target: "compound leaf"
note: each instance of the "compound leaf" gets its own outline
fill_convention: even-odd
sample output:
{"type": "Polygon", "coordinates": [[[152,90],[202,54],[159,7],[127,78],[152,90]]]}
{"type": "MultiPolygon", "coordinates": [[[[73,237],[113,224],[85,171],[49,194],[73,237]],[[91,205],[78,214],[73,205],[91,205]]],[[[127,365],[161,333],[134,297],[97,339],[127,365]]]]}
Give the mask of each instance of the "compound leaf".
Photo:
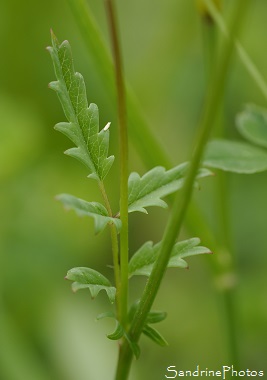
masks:
{"type": "Polygon", "coordinates": [[[114,160],[113,156],[107,157],[109,145],[109,133],[108,128],[103,128],[99,133],[99,116],[98,107],[92,103],[88,106],[85,84],[83,77],[80,73],[75,72],[73,62],[70,44],[67,40],[60,44],[51,30],[52,43],[52,47],[47,47],[51,55],[57,80],[49,84],[52,89],[56,91],[61,103],[68,122],[58,123],[54,128],[66,135],[77,147],[69,149],[65,153],[77,159],[86,165],[90,172],[89,176],[99,181],[104,179],[110,168],[114,160]]]}
{"type": "Polygon", "coordinates": [[[144,334],[152,340],[152,341],[161,346],[167,346],[168,344],[167,342],[159,332],[154,328],[146,324],[142,330],[144,334]]]}
{"type": "Polygon", "coordinates": [[[100,273],[90,268],[84,267],[76,267],[68,271],[65,278],[68,280],[73,281],[72,288],[73,292],[79,291],[77,290],[88,288],[91,294],[92,298],[95,298],[101,290],[105,290],[111,303],[114,303],[115,299],[116,292],[116,288],[112,286],[107,278],[100,273]]]}
{"type": "Polygon", "coordinates": [[[206,149],[203,162],[203,165],[214,168],[220,169],[226,171],[238,173],[249,174],[260,172],[267,170],[267,152],[266,152],[260,148],[255,147],[247,143],[231,141],[220,139],[222,140],[213,140],[208,143],[206,149]]]}
{"type": "Polygon", "coordinates": [[[267,110],[263,108],[253,105],[247,105],[245,110],[238,115],[236,119],[237,128],[243,137],[253,143],[261,146],[267,148],[267,110]]]}
{"type": "Polygon", "coordinates": [[[97,202],[88,202],[71,195],[67,194],[61,194],[56,197],[60,202],[62,202],[66,209],[72,209],[76,211],[77,215],[82,216],[88,216],[94,219],[96,233],[98,233],[104,229],[108,224],[113,223],[116,227],[119,232],[121,227],[121,223],[120,219],[108,216],[108,213],[105,207],[101,204],[97,202]]]}
{"type": "MultiPolygon", "coordinates": [[[[150,240],[144,244],[132,257],[129,263],[129,277],[132,277],[134,275],[141,275],[150,276],[153,266],[160,252],[161,242],[154,245],[150,240]]],[[[201,254],[206,254],[211,252],[207,247],[197,246],[201,241],[197,238],[192,238],[175,244],[172,250],[170,259],[167,267],[171,267],[188,268],[188,263],[182,258],[201,254]]]]}
{"type": "MultiPolygon", "coordinates": [[[[155,206],[166,208],[167,204],[161,198],[166,196],[178,190],[183,186],[184,180],[188,167],[188,163],[183,163],[167,171],[165,168],[158,166],[149,171],[141,177],[138,173],[134,172],[130,174],[128,182],[129,191],[128,202],[128,211],[131,212],[137,211],[147,213],[146,207],[155,206]]],[[[208,169],[200,169],[197,178],[203,177],[212,174],[208,169]]]]}

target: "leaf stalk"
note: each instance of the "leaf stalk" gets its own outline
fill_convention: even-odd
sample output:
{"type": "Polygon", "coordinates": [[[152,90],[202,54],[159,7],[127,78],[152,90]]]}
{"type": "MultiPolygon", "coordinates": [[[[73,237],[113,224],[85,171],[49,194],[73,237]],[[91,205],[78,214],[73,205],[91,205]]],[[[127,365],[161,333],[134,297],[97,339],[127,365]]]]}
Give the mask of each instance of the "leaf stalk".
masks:
{"type": "Polygon", "coordinates": [[[127,324],[128,300],[128,137],[127,126],[126,103],[125,88],[123,76],[123,68],[121,52],[119,38],[117,17],[116,16],[115,2],[112,0],[106,0],[105,2],[110,31],[114,60],[116,81],[117,95],[117,102],[118,112],[120,152],[120,215],[122,226],[120,236],[120,275],[121,285],[120,289],[121,317],[120,322],[125,328],[127,324]]]}
{"type": "MultiPolygon", "coordinates": [[[[114,273],[115,280],[116,294],[116,302],[117,312],[118,316],[122,316],[121,315],[120,292],[121,292],[120,269],[119,266],[119,250],[118,245],[117,232],[116,228],[114,224],[110,224],[110,228],[111,242],[113,259],[114,273]]],[[[99,181],[99,188],[103,198],[106,207],[108,212],[109,216],[112,217],[112,212],[110,204],[104,185],[103,181],[99,181]]]]}

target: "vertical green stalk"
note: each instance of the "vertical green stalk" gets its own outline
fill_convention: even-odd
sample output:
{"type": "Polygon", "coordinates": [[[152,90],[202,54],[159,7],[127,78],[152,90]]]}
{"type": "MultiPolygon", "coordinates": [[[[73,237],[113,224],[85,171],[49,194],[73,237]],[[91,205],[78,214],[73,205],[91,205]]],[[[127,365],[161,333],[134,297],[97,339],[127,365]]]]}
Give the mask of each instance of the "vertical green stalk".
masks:
{"type": "Polygon", "coordinates": [[[124,327],[127,323],[128,297],[128,139],[126,113],[126,103],[125,90],[123,76],[123,68],[120,47],[118,30],[114,0],[106,0],[106,7],[110,30],[115,68],[117,93],[119,130],[120,150],[120,214],[122,225],[120,236],[120,249],[121,285],[120,290],[121,306],[122,308],[120,321],[124,327]]]}
{"type": "MultiPolygon", "coordinates": [[[[217,28],[212,16],[209,11],[204,1],[202,0],[197,2],[199,7],[201,18],[201,26],[203,38],[203,46],[205,62],[206,79],[208,82],[212,75],[213,70],[215,65],[215,61],[217,54],[217,45],[218,47],[217,40],[217,28]]],[[[222,0],[213,0],[213,5],[216,9],[220,9],[222,5],[222,0]]]]}
{"type": "MultiPolygon", "coordinates": [[[[233,276],[235,271],[230,239],[229,232],[228,201],[227,203],[227,181],[226,174],[222,172],[223,173],[218,173],[216,193],[217,197],[217,206],[216,215],[218,215],[219,225],[219,232],[216,243],[218,255],[217,260],[218,264],[216,270],[217,276],[223,278],[230,275],[233,276]],[[229,261],[226,266],[219,263],[220,256],[228,256],[229,260],[223,260],[225,261],[229,261]]],[[[235,299],[235,283],[226,285],[221,288],[221,296],[223,311],[223,316],[228,358],[235,367],[238,367],[238,350],[237,319],[237,311],[235,299]]],[[[218,42],[214,38],[214,29],[216,22],[213,15],[219,15],[221,4],[211,0],[202,0],[206,7],[206,11],[209,15],[209,23],[207,23],[207,19],[202,17],[202,27],[205,31],[204,36],[204,49],[206,60],[207,73],[211,70],[213,63],[216,59],[216,46],[218,42]]],[[[222,120],[222,113],[216,127],[216,137],[224,137],[225,133],[222,120]]],[[[237,22],[240,22],[241,17],[238,18],[237,22]]],[[[246,5],[244,2],[243,11],[246,5]]]]}
{"type": "MultiPolygon", "coordinates": [[[[115,284],[117,291],[116,303],[118,320],[122,318],[121,317],[122,309],[120,296],[121,292],[120,270],[119,263],[119,251],[118,247],[117,230],[114,224],[111,224],[110,227],[111,241],[113,260],[114,270],[115,284]]],[[[103,181],[99,181],[99,188],[101,193],[104,200],[105,205],[107,209],[108,213],[108,214],[111,218],[113,215],[110,204],[104,185],[103,181]]]]}
{"type": "MultiPolygon", "coordinates": [[[[255,82],[258,87],[262,93],[263,97],[267,100],[267,84],[264,78],[248,54],[238,40],[236,38],[235,43],[235,47],[241,61],[248,73],[255,82]]],[[[222,16],[219,10],[213,4],[212,0],[202,0],[205,4],[212,17],[216,23],[217,26],[221,33],[224,38],[229,38],[229,32],[222,16]]],[[[245,9],[245,4],[244,7],[245,9]]]]}
{"type": "MultiPolygon", "coordinates": [[[[151,275],[148,280],[138,308],[134,317],[133,322],[130,328],[129,335],[132,341],[137,342],[141,334],[148,313],[154,301],[167,266],[172,248],[179,233],[183,222],[186,211],[190,201],[194,185],[195,178],[201,160],[202,154],[210,133],[212,129],[221,100],[226,77],[233,45],[233,36],[235,35],[237,22],[241,13],[243,0],[240,0],[236,6],[233,22],[231,26],[230,33],[231,38],[226,42],[217,69],[214,73],[208,93],[206,104],[200,126],[198,138],[196,140],[196,147],[185,184],[180,194],[178,193],[175,200],[170,218],[165,231],[162,242],[162,247],[158,258],[153,268],[151,275]]],[[[116,377],[116,380],[126,380],[128,376],[132,359],[132,354],[128,342],[124,341],[120,351],[116,377]]]]}

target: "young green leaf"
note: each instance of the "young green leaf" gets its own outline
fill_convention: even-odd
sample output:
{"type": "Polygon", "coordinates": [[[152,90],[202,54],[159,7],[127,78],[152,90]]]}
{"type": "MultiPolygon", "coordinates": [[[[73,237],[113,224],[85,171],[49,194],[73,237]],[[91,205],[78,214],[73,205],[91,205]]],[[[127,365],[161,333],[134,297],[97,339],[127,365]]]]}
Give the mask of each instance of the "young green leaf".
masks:
{"type": "Polygon", "coordinates": [[[121,324],[117,321],[116,322],[116,327],[114,332],[108,335],[107,336],[108,339],[113,340],[117,340],[121,339],[124,335],[125,333],[123,328],[121,324]]]}
{"type": "Polygon", "coordinates": [[[88,202],[71,195],[67,194],[61,194],[56,197],[60,202],[62,202],[66,209],[72,209],[76,211],[77,215],[82,216],[88,216],[94,219],[96,233],[101,232],[108,224],[113,223],[116,227],[119,232],[121,225],[121,221],[117,218],[113,218],[108,216],[108,212],[105,207],[101,204],[97,202],[88,202]]]}
{"type": "MultiPolygon", "coordinates": [[[[158,323],[162,321],[167,318],[167,313],[162,311],[157,311],[151,310],[148,314],[146,321],[146,324],[151,324],[158,323]]],[[[140,300],[136,300],[131,306],[128,314],[128,318],[129,322],[132,322],[133,319],[139,304],[140,300]]]]}
{"type": "Polygon", "coordinates": [[[220,169],[226,171],[238,173],[249,174],[260,172],[267,170],[267,152],[261,149],[262,148],[255,147],[247,143],[231,141],[220,139],[222,140],[216,140],[210,141],[207,145],[203,161],[203,165],[214,168],[220,169]]]}
{"type": "Polygon", "coordinates": [[[115,320],[116,321],[116,325],[115,329],[113,333],[107,335],[107,338],[111,340],[118,340],[124,336],[125,332],[122,326],[116,318],[115,314],[112,312],[106,312],[98,315],[96,319],[99,320],[106,318],[111,318],[115,320]]]}
{"type": "Polygon", "coordinates": [[[68,122],[59,123],[54,128],[60,131],[68,137],[77,146],[66,151],[65,153],[77,159],[86,165],[90,171],[89,177],[93,178],[99,181],[104,179],[110,168],[114,160],[113,156],[107,157],[109,145],[109,133],[108,128],[103,128],[99,133],[99,118],[98,107],[92,102],[88,108],[88,105],[84,80],[81,74],[74,71],[71,49],[68,41],[64,41],[60,46],[53,32],[51,32],[52,40],[52,47],[47,47],[51,55],[57,80],[50,83],[50,88],[56,91],[61,103],[68,122]]]}
{"type": "MultiPolygon", "coordinates": [[[[140,177],[138,173],[134,172],[130,174],[128,182],[129,192],[128,201],[129,209],[128,207],[129,212],[139,211],[140,212],[147,213],[146,207],[155,206],[166,208],[167,204],[161,198],[166,196],[178,190],[183,186],[184,180],[188,167],[188,163],[183,163],[167,171],[162,167],[156,167],[140,177]]],[[[211,174],[210,170],[200,168],[197,179],[211,174]]]]}
{"type": "MultiPolygon", "coordinates": [[[[153,243],[149,241],[144,244],[132,257],[129,263],[129,277],[136,275],[141,275],[150,276],[153,266],[157,258],[160,251],[161,241],[153,246],[153,243]]],[[[172,250],[170,259],[167,267],[171,267],[188,268],[188,264],[186,262],[183,258],[200,254],[207,254],[212,252],[207,247],[197,246],[201,241],[197,238],[193,238],[191,239],[176,243],[172,250]]]]}
{"type": "Polygon", "coordinates": [[[96,318],[97,321],[105,318],[109,318],[116,319],[116,317],[114,313],[109,311],[110,312],[105,312],[98,315],[96,318]]]}
{"type": "Polygon", "coordinates": [[[253,143],[261,146],[267,148],[267,110],[263,108],[253,105],[247,105],[245,110],[237,116],[236,120],[237,128],[243,137],[253,143]]]}
{"type": "Polygon", "coordinates": [[[157,330],[146,324],[144,327],[142,332],[154,342],[157,344],[161,346],[167,346],[168,344],[166,340],[163,337],[157,330]]]}
{"type": "Polygon", "coordinates": [[[76,267],[78,268],[73,268],[67,272],[66,279],[72,281],[73,281],[72,288],[73,292],[79,291],[77,290],[88,288],[91,294],[92,298],[95,298],[101,290],[105,290],[111,303],[114,303],[115,299],[116,292],[116,288],[112,286],[107,278],[100,273],[90,268],[82,267],[76,267]]]}
{"type": "MultiPolygon", "coordinates": [[[[112,312],[107,312],[101,314],[97,316],[97,320],[99,320],[105,318],[112,318],[116,320],[116,327],[114,332],[106,336],[110,339],[113,340],[118,340],[122,338],[123,337],[127,340],[132,351],[137,360],[140,355],[140,349],[137,343],[133,342],[125,331],[123,327],[120,323],[116,318],[115,314],[112,312]]],[[[136,307],[134,304],[134,308],[136,309],[136,307]]]]}
{"type": "Polygon", "coordinates": [[[150,311],[148,314],[146,321],[147,324],[151,324],[158,323],[162,321],[167,318],[167,314],[166,312],[158,311],[150,311]]]}
{"type": "MultiPolygon", "coordinates": [[[[167,345],[167,343],[160,333],[149,325],[150,324],[158,323],[162,321],[167,317],[167,313],[166,312],[158,311],[153,311],[153,310],[148,313],[146,320],[145,325],[142,332],[155,342],[160,345],[163,346],[167,345]]],[[[129,323],[131,323],[133,319],[139,304],[140,300],[137,300],[131,307],[128,314],[128,319],[129,323]]],[[[125,337],[129,340],[129,339],[125,333],[125,337]]],[[[133,349],[134,351],[134,347],[130,347],[133,349]]],[[[139,351],[139,347],[137,346],[137,347],[139,351]]],[[[134,352],[135,356],[137,355],[134,352]]]]}

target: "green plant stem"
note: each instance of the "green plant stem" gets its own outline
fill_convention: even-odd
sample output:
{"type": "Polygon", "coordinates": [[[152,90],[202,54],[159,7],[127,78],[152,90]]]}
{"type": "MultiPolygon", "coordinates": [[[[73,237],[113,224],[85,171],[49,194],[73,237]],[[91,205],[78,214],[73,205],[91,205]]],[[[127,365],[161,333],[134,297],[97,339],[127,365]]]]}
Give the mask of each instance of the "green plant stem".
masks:
{"type": "MultiPolygon", "coordinates": [[[[199,130],[199,135],[196,140],[196,147],[186,180],[180,194],[178,193],[175,199],[171,215],[164,234],[162,242],[162,247],[158,258],[153,268],[151,275],[148,280],[132,323],[129,334],[131,340],[137,342],[141,334],[147,315],[150,310],[155,298],[167,266],[172,248],[179,233],[190,201],[198,168],[200,164],[203,151],[213,126],[221,99],[233,45],[233,37],[226,41],[217,69],[215,73],[208,92],[206,104],[199,130]]],[[[132,354],[128,342],[124,341],[120,351],[120,356],[117,369],[116,380],[126,380],[128,376],[132,358],[132,354]]],[[[235,35],[237,22],[239,16],[241,13],[242,1],[237,1],[233,22],[231,26],[231,37],[235,35]]]]}
{"type": "MultiPolygon", "coordinates": [[[[122,311],[121,300],[120,293],[121,295],[121,282],[120,277],[119,256],[118,241],[117,236],[117,232],[116,228],[114,224],[109,225],[110,229],[111,241],[113,260],[114,272],[115,281],[116,293],[116,303],[118,320],[119,318],[120,320],[122,311]]],[[[109,215],[111,218],[113,215],[112,210],[110,204],[105,188],[103,181],[99,181],[99,188],[109,215]]]]}
{"type": "MultiPolygon", "coordinates": [[[[203,38],[203,46],[205,62],[206,79],[208,83],[212,75],[215,66],[214,64],[217,51],[217,28],[211,15],[208,12],[208,16],[206,13],[208,10],[207,8],[205,13],[201,12],[201,26],[203,38]]],[[[213,5],[217,8],[221,8],[221,4],[217,2],[213,5]]],[[[204,7],[203,0],[200,3],[202,7],[204,7]]]]}
{"type": "MultiPolygon", "coordinates": [[[[216,268],[213,268],[213,273],[217,275],[217,278],[226,278],[230,275],[232,277],[234,272],[232,255],[230,255],[230,250],[229,227],[229,221],[227,209],[227,197],[226,174],[220,172],[216,182],[217,208],[214,212],[220,223],[219,230],[219,235],[215,244],[217,255],[217,260],[215,258],[216,268]],[[219,262],[219,260],[225,259],[225,254],[229,259],[226,266],[219,262]]],[[[224,329],[226,338],[227,358],[235,367],[238,367],[238,347],[236,327],[236,319],[237,311],[234,292],[235,282],[229,286],[223,286],[220,293],[223,311],[222,316],[224,324],[224,329]]],[[[203,39],[207,83],[209,83],[213,67],[217,57],[216,50],[218,43],[216,32],[216,23],[210,11],[209,12],[209,20],[202,16],[203,39]]],[[[225,133],[222,120],[223,116],[222,111],[220,117],[217,121],[216,132],[216,137],[224,137],[225,133]]],[[[212,9],[219,13],[219,7],[212,3],[212,9]]],[[[240,17],[237,21],[240,22],[240,17]]],[[[213,246],[207,245],[211,248],[213,246]]]]}
{"type": "Polygon", "coordinates": [[[192,233],[201,236],[201,240],[204,245],[209,247],[216,254],[207,261],[210,266],[214,277],[218,295],[219,306],[221,310],[220,314],[222,318],[222,325],[224,333],[226,348],[228,356],[227,358],[234,366],[238,368],[239,356],[238,341],[237,330],[239,326],[237,322],[238,312],[238,307],[235,295],[236,281],[236,275],[234,269],[232,256],[224,244],[222,247],[207,224],[203,223],[203,216],[198,207],[191,202],[187,215],[187,226],[192,233]]]}
{"type": "MultiPolygon", "coordinates": [[[[237,38],[235,41],[235,46],[240,59],[249,74],[255,82],[262,93],[265,99],[267,99],[267,83],[250,57],[237,38]]],[[[224,38],[229,38],[229,31],[225,22],[221,14],[219,9],[213,4],[212,0],[203,0],[205,3],[212,17],[216,23],[224,38]]]]}
{"type": "Polygon", "coordinates": [[[239,369],[239,352],[237,334],[237,312],[235,292],[233,286],[229,288],[223,289],[223,295],[222,293],[225,313],[226,311],[225,322],[226,325],[224,329],[228,332],[226,337],[227,341],[228,349],[228,358],[235,367],[239,369]]]}
{"type": "Polygon", "coordinates": [[[121,294],[120,294],[122,311],[120,323],[126,327],[127,323],[128,301],[128,137],[127,128],[126,105],[126,100],[123,76],[123,70],[122,59],[119,40],[118,25],[116,17],[115,5],[113,0],[105,0],[106,7],[110,30],[113,52],[115,68],[117,93],[118,113],[120,149],[120,216],[122,224],[120,235],[120,245],[121,289],[121,294]]]}

